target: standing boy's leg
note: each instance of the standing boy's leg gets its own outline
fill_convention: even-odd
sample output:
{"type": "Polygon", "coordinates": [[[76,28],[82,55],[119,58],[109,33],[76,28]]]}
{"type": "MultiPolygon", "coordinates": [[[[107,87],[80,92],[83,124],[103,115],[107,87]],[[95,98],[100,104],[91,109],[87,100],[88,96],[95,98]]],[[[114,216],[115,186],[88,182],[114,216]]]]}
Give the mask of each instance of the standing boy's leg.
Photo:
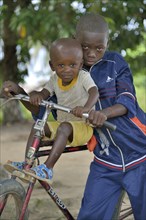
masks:
{"type": "Polygon", "coordinates": [[[124,186],[128,194],[133,210],[133,212],[135,220],[145,220],[146,218],[146,162],[145,162],[138,167],[127,172],[124,177],[124,186]]]}
{"type": "Polygon", "coordinates": [[[107,220],[111,220],[113,216],[115,210],[115,206],[116,206],[121,193],[122,189],[120,181],[122,178],[122,172],[114,171],[112,171],[103,167],[101,167],[93,162],[92,161],[90,169],[90,173],[87,181],[81,208],[77,219],[80,220],[100,220],[98,219],[107,220]]]}

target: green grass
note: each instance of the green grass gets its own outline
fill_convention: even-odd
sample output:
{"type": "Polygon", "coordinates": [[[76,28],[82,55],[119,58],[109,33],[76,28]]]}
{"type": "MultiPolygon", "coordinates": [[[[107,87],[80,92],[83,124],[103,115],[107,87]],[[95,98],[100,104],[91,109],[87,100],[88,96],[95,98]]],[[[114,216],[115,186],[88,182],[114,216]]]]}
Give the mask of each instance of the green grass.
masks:
{"type": "Polygon", "coordinates": [[[138,74],[138,75],[134,77],[134,83],[136,91],[136,95],[139,105],[143,110],[145,113],[146,111],[146,76],[144,75],[142,75],[138,74]]]}

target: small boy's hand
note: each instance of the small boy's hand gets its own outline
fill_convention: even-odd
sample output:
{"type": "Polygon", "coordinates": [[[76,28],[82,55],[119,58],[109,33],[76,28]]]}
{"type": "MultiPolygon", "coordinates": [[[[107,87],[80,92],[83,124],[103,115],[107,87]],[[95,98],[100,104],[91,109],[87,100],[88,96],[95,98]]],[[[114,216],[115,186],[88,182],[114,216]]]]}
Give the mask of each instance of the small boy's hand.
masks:
{"type": "Polygon", "coordinates": [[[19,85],[11,81],[5,81],[2,87],[1,91],[1,95],[7,98],[12,97],[13,97],[13,94],[17,94],[15,95],[19,94],[20,87],[19,86],[19,85]]]}
{"type": "Polygon", "coordinates": [[[97,127],[99,127],[103,126],[103,123],[107,120],[107,116],[101,111],[99,111],[91,110],[89,113],[89,118],[88,119],[91,124],[97,127]]]}
{"type": "Polygon", "coordinates": [[[37,106],[40,104],[43,99],[43,97],[41,93],[37,91],[34,91],[29,94],[30,98],[30,103],[37,106]]]}
{"type": "Polygon", "coordinates": [[[88,113],[89,109],[85,108],[87,107],[80,106],[76,106],[76,107],[72,109],[71,113],[72,113],[77,117],[81,117],[82,119],[82,114],[84,113],[88,113]]]}

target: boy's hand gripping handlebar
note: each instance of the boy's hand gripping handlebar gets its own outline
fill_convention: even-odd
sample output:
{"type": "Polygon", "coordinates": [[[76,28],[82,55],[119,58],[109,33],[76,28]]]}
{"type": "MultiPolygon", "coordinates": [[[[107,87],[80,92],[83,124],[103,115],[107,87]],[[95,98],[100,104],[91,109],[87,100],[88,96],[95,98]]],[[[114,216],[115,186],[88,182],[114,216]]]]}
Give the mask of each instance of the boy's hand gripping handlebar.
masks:
{"type": "MultiPolygon", "coordinates": [[[[50,101],[42,100],[43,101],[39,104],[42,106],[44,106],[50,109],[54,109],[59,110],[66,112],[71,113],[71,110],[73,109],[60,105],[59,105],[50,101]]],[[[16,95],[11,98],[9,98],[5,103],[4,101],[3,105],[7,103],[10,100],[20,100],[29,102],[30,99],[29,96],[21,94],[17,95],[16,95]]],[[[107,128],[108,128],[112,130],[116,130],[116,125],[113,124],[107,121],[106,121],[102,124],[107,128]]],[[[87,113],[83,113],[83,117],[87,119],[89,116],[89,114],[87,113]]]]}
{"type": "MultiPolygon", "coordinates": [[[[53,109],[55,109],[63,111],[70,113],[71,113],[71,110],[73,109],[63,106],[50,102],[48,103],[50,103],[50,107],[53,109]]],[[[112,130],[116,130],[116,125],[113,124],[107,121],[106,121],[102,124],[107,128],[108,128],[112,130]]],[[[88,119],[89,115],[88,113],[83,113],[82,116],[87,119],[88,119]]],[[[45,102],[47,101],[42,101],[45,102]]]]}

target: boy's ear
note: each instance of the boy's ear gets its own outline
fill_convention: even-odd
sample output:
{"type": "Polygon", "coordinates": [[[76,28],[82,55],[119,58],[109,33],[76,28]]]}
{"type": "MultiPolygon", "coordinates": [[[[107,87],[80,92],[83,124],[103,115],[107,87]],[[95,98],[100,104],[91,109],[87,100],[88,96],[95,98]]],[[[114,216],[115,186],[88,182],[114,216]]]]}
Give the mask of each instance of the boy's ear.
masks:
{"type": "Polygon", "coordinates": [[[52,71],[56,71],[55,70],[51,61],[49,61],[49,65],[50,65],[52,71]]]}
{"type": "Polygon", "coordinates": [[[80,65],[80,68],[79,69],[81,70],[83,66],[83,58],[82,61],[80,65]]]}

